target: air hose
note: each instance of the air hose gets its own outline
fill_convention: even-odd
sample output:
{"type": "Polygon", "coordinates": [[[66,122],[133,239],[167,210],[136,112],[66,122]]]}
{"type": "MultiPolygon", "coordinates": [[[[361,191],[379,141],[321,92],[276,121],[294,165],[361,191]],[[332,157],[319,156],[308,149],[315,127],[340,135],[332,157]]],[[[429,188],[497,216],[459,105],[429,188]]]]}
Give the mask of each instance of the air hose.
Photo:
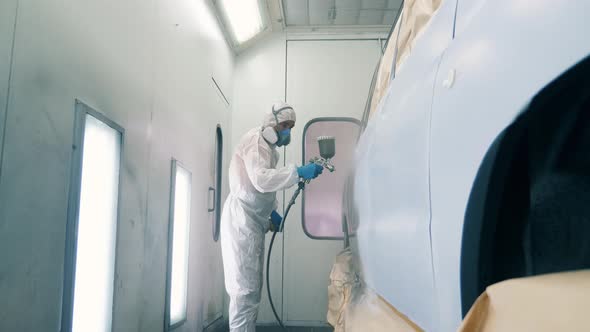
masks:
{"type": "Polygon", "coordinates": [[[304,180],[298,183],[298,187],[294,193],[285,211],[281,225],[279,230],[275,229],[272,236],[270,243],[267,257],[266,272],[266,283],[269,302],[274,315],[281,328],[286,329],[282,322],[277,312],[272,299],[269,280],[270,262],[271,255],[274,241],[278,231],[282,232],[289,212],[291,208],[294,204],[296,199],[302,190],[304,190],[305,184],[304,180]]]}

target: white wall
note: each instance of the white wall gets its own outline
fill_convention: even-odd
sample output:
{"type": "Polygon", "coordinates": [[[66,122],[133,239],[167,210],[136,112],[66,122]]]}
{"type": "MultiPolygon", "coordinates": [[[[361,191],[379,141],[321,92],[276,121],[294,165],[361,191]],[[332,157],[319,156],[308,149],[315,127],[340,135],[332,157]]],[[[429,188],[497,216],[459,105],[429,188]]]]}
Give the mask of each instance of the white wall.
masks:
{"type": "MultiPolygon", "coordinates": [[[[331,40],[313,41],[289,40],[283,35],[275,35],[271,39],[239,56],[236,61],[232,133],[234,146],[242,135],[249,129],[261,124],[264,113],[268,111],[273,101],[286,99],[293,104],[297,112],[298,121],[292,133],[292,142],[286,150],[287,162],[301,164],[301,141],[304,124],[313,118],[323,116],[352,116],[360,119],[363,111],[372,74],[380,52],[379,40],[361,40],[339,41],[331,40]]],[[[284,309],[283,319],[293,324],[320,324],[325,321],[327,301],[327,280],[334,257],[342,247],[342,243],[334,241],[316,241],[308,239],[301,228],[300,206],[298,202],[292,209],[286,225],[284,245],[281,234],[276,238],[271,269],[271,282],[273,299],[280,312],[284,309]]],[[[275,323],[266,298],[265,288],[259,315],[259,323],[275,323]]],[[[287,200],[291,197],[293,189],[286,192],[287,200]]],[[[267,234],[267,247],[270,238],[267,234]]],[[[284,157],[286,151],[280,151],[284,157]]]]}
{"type": "MultiPolygon", "coordinates": [[[[205,289],[222,277],[218,268],[211,274],[211,260],[219,261],[219,247],[211,239],[210,216],[207,212],[207,188],[212,184],[213,150],[215,125],[220,123],[229,142],[230,112],[221,102],[212,85],[211,76],[215,77],[228,96],[232,90],[233,57],[204,1],[190,0],[105,0],[62,0],[52,1],[32,0],[19,2],[11,83],[6,119],[6,129],[0,186],[0,331],[37,331],[58,330],[60,322],[66,221],[74,120],[74,100],[79,98],[125,128],[125,144],[122,158],[113,331],[159,331],[163,329],[171,157],[179,160],[193,173],[188,320],[178,331],[201,330],[203,309],[221,298],[219,294],[206,293],[205,289]]],[[[16,1],[3,1],[0,5],[0,104],[3,111],[7,68],[4,56],[11,41],[10,20],[16,1]]]]}

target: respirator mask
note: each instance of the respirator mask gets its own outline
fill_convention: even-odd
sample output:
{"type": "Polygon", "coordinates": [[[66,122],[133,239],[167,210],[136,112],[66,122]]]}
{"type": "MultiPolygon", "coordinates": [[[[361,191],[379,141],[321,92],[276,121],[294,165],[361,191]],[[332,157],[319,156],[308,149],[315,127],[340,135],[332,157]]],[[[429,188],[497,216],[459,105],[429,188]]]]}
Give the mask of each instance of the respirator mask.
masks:
{"type": "MultiPolygon", "coordinates": [[[[290,143],[291,137],[290,133],[291,129],[287,128],[277,133],[274,127],[267,127],[263,129],[262,134],[265,140],[271,144],[274,144],[279,147],[288,145],[290,143]]],[[[276,123],[278,124],[280,123],[277,115],[282,111],[288,109],[293,109],[289,106],[285,107],[275,110],[273,105],[272,115],[274,115],[276,123]]]]}

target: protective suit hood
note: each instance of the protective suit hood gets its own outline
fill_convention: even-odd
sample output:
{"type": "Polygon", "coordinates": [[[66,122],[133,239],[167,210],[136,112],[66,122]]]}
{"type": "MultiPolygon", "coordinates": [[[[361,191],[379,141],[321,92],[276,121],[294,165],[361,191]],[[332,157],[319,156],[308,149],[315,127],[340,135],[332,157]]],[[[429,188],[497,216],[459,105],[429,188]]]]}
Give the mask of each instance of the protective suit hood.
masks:
{"type": "Polygon", "coordinates": [[[290,141],[290,129],[277,133],[276,128],[275,130],[276,125],[288,121],[296,122],[296,117],[295,112],[292,106],[286,103],[279,102],[273,105],[271,111],[265,115],[265,117],[262,128],[262,135],[267,142],[272,145],[281,146],[288,145],[290,141]]]}
{"type": "Polygon", "coordinates": [[[269,127],[273,127],[280,123],[287,121],[296,121],[296,114],[293,107],[290,104],[282,102],[278,102],[273,105],[271,111],[266,114],[264,120],[263,124],[263,128],[269,127]]]}

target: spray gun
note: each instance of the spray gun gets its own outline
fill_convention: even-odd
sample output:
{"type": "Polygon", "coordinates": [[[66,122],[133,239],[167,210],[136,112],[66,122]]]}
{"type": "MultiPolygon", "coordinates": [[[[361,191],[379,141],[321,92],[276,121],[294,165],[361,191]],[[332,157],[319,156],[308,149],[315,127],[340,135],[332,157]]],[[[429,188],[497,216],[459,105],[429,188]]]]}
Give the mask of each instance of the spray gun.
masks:
{"type": "Polygon", "coordinates": [[[331,158],[333,158],[335,154],[335,138],[332,136],[321,136],[317,138],[319,146],[320,157],[313,157],[310,161],[327,169],[328,171],[333,172],[335,171],[335,166],[331,162],[331,158]]]}
{"type": "MultiPolygon", "coordinates": [[[[327,169],[328,171],[333,172],[335,171],[335,166],[331,163],[331,159],[335,156],[335,136],[319,136],[317,139],[319,147],[320,157],[315,157],[310,160],[310,163],[314,163],[323,167],[327,169]]],[[[299,180],[298,187],[291,198],[287,206],[285,217],[300,193],[304,188],[311,180],[309,179],[307,180],[299,180]]],[[[281,225],[279,232],[283,232],[284,221],[281,225]]]]}
{"type": "MultiPolygon", "coordinates": [[[[335,154],[335,138],[332,136],[321,136],[317,138],[317,140],[319,145],[320,157],[314,157],[309,160],[309,163],[313,163],[323,167],[331,172],[335,172],[335,166],[331,162],[331,158],[333,158],[335,154]]],[[[299,187],[305,184],[309,184],[311,180],[310,179],[306,180],[299,180],[299,187]]],[[[290,203],[293,202],[299,193],[303,188],[298,188],[291,200],[290,203]]]]}
{"type": "MultiPolygon", "coordinates": [[[[331,172],[335,172],[335,166],[331,163],[331,159],[335,156],[335,137],[331,136],[321,136],[316,139],[318,140],[320,157],[314,157],[309,161],[325,168],[331,172]]],[[[285,328],[277,313],[273,303],[270,288],[269,270],[270,266],[270,259],[275,237],[277,233],[275,229],[270,242],[267,258],[266,271],[266,282],[269,301],[274,315],[277,321],[284,330],[285,328]]],[[[288,214],[296,199],[300,193],[311,180],[306,181],[302,180],[298,182],[298,187],[295,191],[288,204],[284,214],[283,220],[282,220],[279,232],[283,232],[284,225],[288,214]]]]}
{"type": "MultiPolygon", "coordinates": [[[[331,163],[331,159],[335,156],[335,136],[321,136],[317,138],[319,147],[320,157],[315,157],[310,160],[310,163],[314,163],[323,167],[327,169],[328,171],[333,172],[335,171],[335,166],[331,163]]],[[[287,206],[285,217],[298,196],[307,183],[308,185],[311,180],[310,179],[306,180],[299,180],[298,187],[291,198],[287,206]]],[[[283,232],[284,223],[282,221],[279,232],[283,232]]]]}

